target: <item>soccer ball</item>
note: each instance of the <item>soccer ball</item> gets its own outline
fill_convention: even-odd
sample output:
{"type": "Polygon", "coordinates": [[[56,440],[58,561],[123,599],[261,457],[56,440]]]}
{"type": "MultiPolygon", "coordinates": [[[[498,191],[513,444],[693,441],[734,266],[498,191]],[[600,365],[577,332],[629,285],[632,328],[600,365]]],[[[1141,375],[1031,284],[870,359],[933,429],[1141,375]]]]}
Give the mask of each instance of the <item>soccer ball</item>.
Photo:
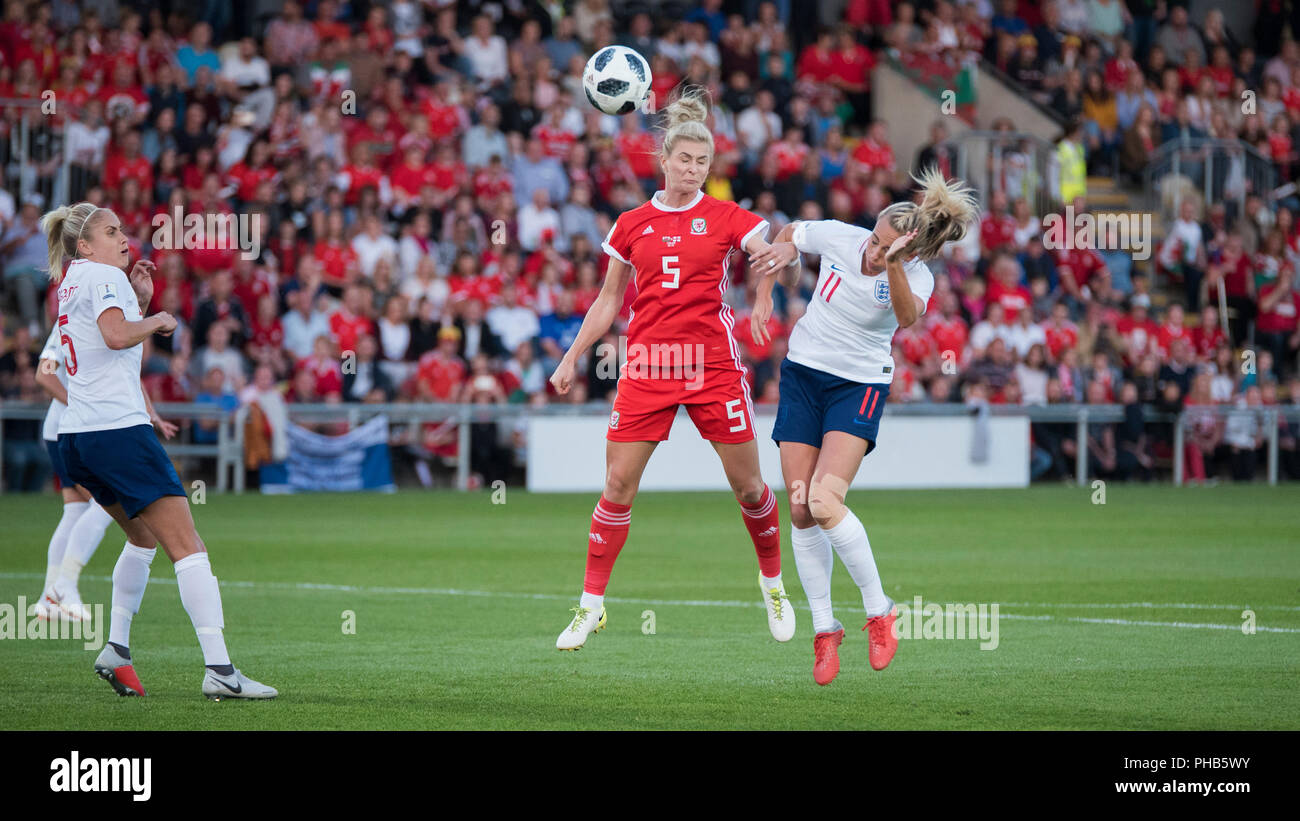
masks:
{"type": "Polygon", "coordinates": [[[652,77],[649,65],[639,53],[627,47],[614,45],[604,48],[594,54],[587,63],[583,75],[583,85],[588,99],[593,106],[606,114],[617,115],[627,114],[642,107],[648,98],[652,77]]]}

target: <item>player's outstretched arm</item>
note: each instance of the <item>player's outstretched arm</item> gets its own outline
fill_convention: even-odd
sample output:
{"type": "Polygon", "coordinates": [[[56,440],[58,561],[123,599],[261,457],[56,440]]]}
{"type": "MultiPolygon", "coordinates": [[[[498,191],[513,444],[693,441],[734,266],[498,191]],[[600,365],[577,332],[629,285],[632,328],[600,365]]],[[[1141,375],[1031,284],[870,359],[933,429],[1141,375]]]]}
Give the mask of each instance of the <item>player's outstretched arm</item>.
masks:
{"type": "Polygon", "coordinates": [[[120,308],[109,308],[101,313],[97,320],[97,324],[108,347],[113,350],[122,350],[139,344],[154,333],[170,334],[177,326],[176,320],[168,313],[162,312],[138,321],[128,321],[120,308]]]}
{"type": "MultiPolygon", "coordinates": [[[[798,282],[800,253],[793,241],[794,232],[797,222],[791,222],[782,228],[770,244],[760,237],[752,237],[744,250],[750,254],[749,262],[752,268],[768,279],[775,277],[783,286],[792,286],[798,282]]],[[[769,294],[772,288],[768,285],[769,294]]]]}
{"type": "Polygon", "coordinates": [[[771,244],[757,236],[751,238],[745,250],[750,253],[750,266],[762,276],[756,288],[755,302],[750,316],[752,336],[756,344],[762,345],[771,341],[766,326],[773,310],[772,292],[778,280],[785,286],[796,284],[799,273],[799,251],[792,241],[795,223],[790,223],[781,229],[771,244]]]}
{"type": "Polygon", "coordinates": [[[907,247],[911,244],[919,232],[914,230],[898,237],[891,245],[886,254],[886,266],[893,310],[900,327],[905,328],[915,323],[925,308],[922,300],[914,294],[903,267],[907,247]]]}
{"type": "Polygon", "coordinates": [[[565,354],[550,381],[560,395],[566,394],[572,385],[576,362],[595,342],[604,336],[612,325],[623,303],[624,296],[633,271],[631,266],[611,256],[602,288],[600,293],[586,314],[573,344],[565,354]]]}

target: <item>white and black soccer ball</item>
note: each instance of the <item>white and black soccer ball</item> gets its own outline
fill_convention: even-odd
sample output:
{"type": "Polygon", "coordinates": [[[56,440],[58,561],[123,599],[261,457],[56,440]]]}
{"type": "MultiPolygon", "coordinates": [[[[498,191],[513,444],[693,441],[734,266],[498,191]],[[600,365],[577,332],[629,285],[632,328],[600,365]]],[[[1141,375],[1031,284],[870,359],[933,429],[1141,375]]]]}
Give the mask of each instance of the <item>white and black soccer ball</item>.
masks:
{"type": "Polygon", "coordinates": [[[636,50],[616,45],[604,48],[594,54],[587,63],[583,75],[583,84],[586,95],[591,104],[602,112],[612,115],[624,115],[642,108],[648,98],[652,79],[651,70],[646,60],[636,50]]]}

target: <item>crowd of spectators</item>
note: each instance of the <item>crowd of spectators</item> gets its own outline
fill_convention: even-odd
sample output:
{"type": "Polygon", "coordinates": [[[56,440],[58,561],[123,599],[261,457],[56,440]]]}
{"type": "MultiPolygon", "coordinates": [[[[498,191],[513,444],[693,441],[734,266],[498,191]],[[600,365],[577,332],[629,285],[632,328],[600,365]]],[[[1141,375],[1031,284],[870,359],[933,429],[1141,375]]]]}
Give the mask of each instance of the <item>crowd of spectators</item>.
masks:
{"type": "MultiPolygon", "coordinates": [[[[606,260],[600,243],[617,215],[644,202],[659,184],[653,114],[609,117],[586,105],[580,78],[587,56],[610,42],[633,46],[650,60],[658,102],[682,82],[710,89],[716,153],[706,192],[763,214],[776,230],[792,219],[834,218],[870,227],[884,206],[910,195],[908,173],[930,162],[952,171],[943,122],[915,159],[894,156],[886,111],[872,111],[871,69],[882,60],[950,68],[981,55],[1070,123],[1094,173],[1135,173],[1160,141],[1197,131],[1247,140],[1289,172],[1300,87],[1300,52],[1273,4],[1262,3],[1251,48],[1215,14],[1194,25],[1180,3],[1109,0],[794,3],[705,0],[677,19],[606,0],[541,3],[391,2],[244,3],[234,16],[221,3],[167,10],[115,0],[8,0],[0,26],[0,98],[38,100],[51,89],[72,169],[70,198],[112,207],[130,236],[133,254],[157,262],[153,305],[179,318],[177,333],[148,343],[144,382],[154,399],[235,407],[273,394],[286,402],[553,403],[609,400],[618,374],[589,354],[577,390],[558,398],[546,382],[600,288],[606,260]],[[258,256],[202,239],[208,216],[252,215],[258,256]],[[198,241],[169,249],[154,228],[158,217],[199,217],[198,241]],[[1231,111],[1242,89],[1259,89],[1257,115],[1231,111]]],[[[934,265],[936,288],[925,317],[896,337],[894,401],[1099,402],[1160,404],[1300,402],[1294,268],[1300,256],[1295,210],[1253,195],[1243,213],[1188,199],[1151,265],[1135,267],[1131,255],[1087,248],[1049,249],[1020,179],[1008,172],[991,193],[984,221],[934,265]],[[1231,311],[1225,324],[1214,305],[1221,282],[1231,311]]],[[[30,378],[53,308],[36,219],[48,203],[0,192],[0,254],[4,267],[0,390],[6,398],[42,399],[30,378]]],[[[777,292],[771,344],[755,345],[745,320],[753,286],[739,258],[728,294],[757,402],[776,402],[785,338],[813,295],[817,260],[808,257],[802,283],[777,292]]],[[[522,429],[475,426],[474,469],[485,477],[505,472],[524,446],[522,429]]],[[[1245,445],[1245,435],[1220,419],[1197,436],[1206,474],[1245,445]]],[[[1093,463],[1107,475],[1139,475],[1161,453],[1147,441],[1131,461],[1122,438],[1111,453],[1100,440],[1093,463]]],[[[1066,473],[1073,439],[1036,428],[1035,474],[1066,473]]],[[[426,460],[457,458],[455,424],[427,424],[409,448],[426,460]]],[[[33,110],[9,105],[0,124],[7,139],[33,110]]],[[[603,349],[616,350],[632,290],[603,349]]],[[[53,161],[32,169],[39,179],[57,173],[53,161]]],[[[1286,429],[1283,448],[1294,450],[1296,430],[1286,429]]]]}

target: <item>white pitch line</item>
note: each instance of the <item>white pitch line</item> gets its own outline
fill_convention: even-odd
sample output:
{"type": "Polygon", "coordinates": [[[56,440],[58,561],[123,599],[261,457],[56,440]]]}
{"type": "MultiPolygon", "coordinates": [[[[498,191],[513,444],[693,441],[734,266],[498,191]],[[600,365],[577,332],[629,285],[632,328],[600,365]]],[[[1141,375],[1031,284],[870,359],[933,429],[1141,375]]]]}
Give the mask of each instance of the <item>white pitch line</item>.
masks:
{"type": "MultiPolygon", "coordinates": [[[[1139,621],[1120,619],[1097,619],[1075,617],[1063,619],[1064,621],[1099,624],[1109,624],[1133,626],[1161,626],[1192,629],[1241,630],[1241,625],[1226,625],[1202,623],[1139,621]]],[[[1252,629],[1261,632],[1290,633],[1300,633],[1300,629],[1288,628],[1277,628],[1261,626],[1256,626],[1252,629]]]]}
{"type": "Polygon", "coordinates": [[[1043,603],[1021,602],[1000,602],[1000,606],[1033,607],[1083,608],[1126,609],[1146,608],[1151,609],[1220,609],[1238,611],[1249,609],[1264,610],[1276,610],[1300,612],[1300,607],[1276,605],[1259,605],[1253,606],[1245,605],[1141,602],[1113,603],[1043,603]]]}
{"type": "MultiPolygon", "coordinates": [[[[219,582],[222,587],[246,589],[274,589],[308,591],[343,592],[377,595],[423,595],[559,601],[570,601],[572,596],[555,594],[504,592],[450,588],[358,586],[326,583],[223,580],[219,582]]],[[[999,617],[1014,620],[1053,621],[1131,626],[1144,626],[1198,629],[1241,630],[1239,625],[1082,618],[999,613],[999,617]]],[[[636,598],[606,596],[606,602],[621,604],[640,604],[660,606],[684,606],[761,608],[765,605],[760,602],[721,600],[687,600],[636,598]]],[[[1000,606],[1057,607],[1125,607],[1121,604],[996,603],[1000,606]]],[[[44,575],[37,573],[0,573],[0,579],[44,579],[44,575]]],[[[1257,632],[1300,633],[1300,628],[1282,628],[1255,626],[1257,632]]],[[[1223,608],[1237,610],[1237,606],[1172,604],[1168,607],[1218,609],[1223,608]]],[[[175,580],[170,578],[150,579],[149,584],[175,586],[175,580]]],[[[111,577],[86,575],[83,579],[111,583],[111,577]]],[[[1133,603],[1133,607],[1159,608],[1165,606],[1157,603],[1133,603]]],[[[862,609],[854,604],[838,603],[834,606],[853,611],[862,609]]],[[[1298,609],[1279,606],[1262,606],[1255,609],[1298,609]]]]}

